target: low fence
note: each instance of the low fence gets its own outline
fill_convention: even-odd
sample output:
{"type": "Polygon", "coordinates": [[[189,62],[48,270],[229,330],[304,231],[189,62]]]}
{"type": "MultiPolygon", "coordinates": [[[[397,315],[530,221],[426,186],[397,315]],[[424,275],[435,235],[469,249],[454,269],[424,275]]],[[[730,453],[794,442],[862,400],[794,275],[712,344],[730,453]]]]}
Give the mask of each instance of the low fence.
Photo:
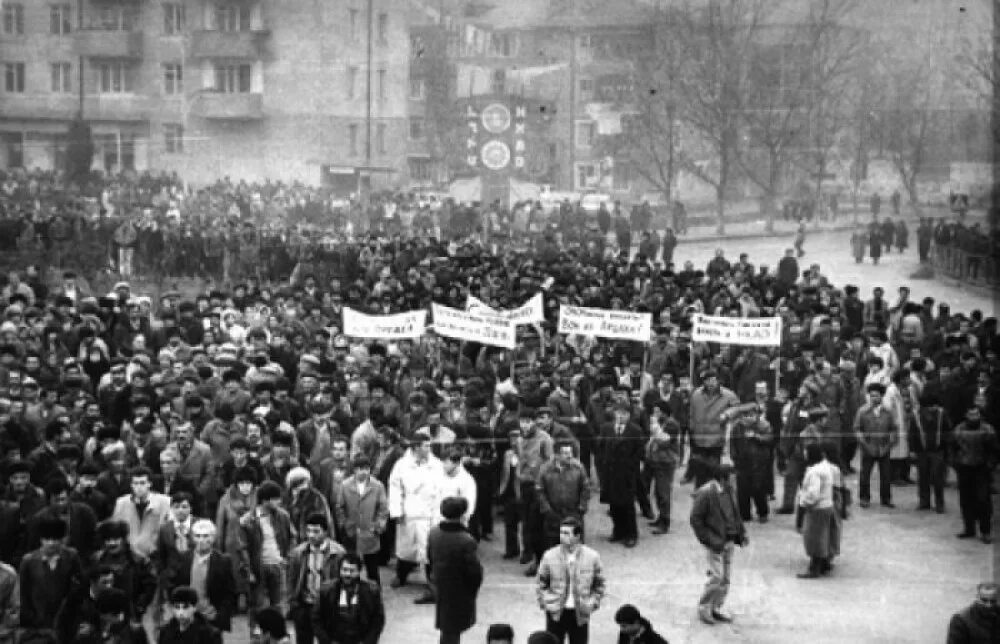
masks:
{"type": "Polygon", "coordinates": [[[932,261],[934,269],[945,276],[975,285],[986,286],[993,288],[1000,286],[1000,263],[995,252],[973,252],[952,246],[936,246],[932,255],[932,261]]]}

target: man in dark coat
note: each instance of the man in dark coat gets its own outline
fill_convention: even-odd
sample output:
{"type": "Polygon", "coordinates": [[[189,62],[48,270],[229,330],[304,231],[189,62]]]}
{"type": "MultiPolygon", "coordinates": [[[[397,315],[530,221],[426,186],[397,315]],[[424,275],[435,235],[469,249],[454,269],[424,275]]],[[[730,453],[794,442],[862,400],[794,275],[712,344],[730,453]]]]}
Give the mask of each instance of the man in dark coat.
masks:
{"type": "Polygon", "coordinates": [[[977,585],[977,600],[964,609],[954,614],[949,623],[947,635],[947,644],[968,644],[991,643],[996,642],[1000,631],[1000,609],[998,609],[998,584],[988,582],[977,585]]]}
{"type": "Polygon", "coordinates": [[[237,582],[235,578],[233,563],[228,556],[214,549],[216,532],[215,525],[206,518],[195,522],[191,529],[196,547],[171,560],[172,566],[161,574],[161,588],[173,598],[174,591],[181,587],[191,586],[195,582],[193,572],[195,564],[207,557],[207,569],[204,574],[204,588],[195,588],[198,598],[196,605],[198,613],[213,627],[228,632],[231,628],[231,618],[236,606],[237,582]]]}
{"type": "Polygon", "coordinates": [[[428,538],[428,559],[436,596],[436,615],[435,626],[440,632],[440,644],[451,644],[460,642],[462,633],[472,627],[476,620],[476,600],[483,578],[483,567],[479,560],[476,541],[462,524],[462,518],[468,507],[467,499],[458,496],[445,498],[441,503],[440,510],[444,521],[432,529],[428,538]]]}
{"type": "Polygon", "coordinates": [[[751,521],[751,499],[755,506],[760,523],[767,522],[769,513],[768,498],[768,484],[773,478],[771,452],[773,436],[770,424],[763,417],[763,409],[753,403],[733,409],[740,410],[740,416],[733,426],[730,437],[730,453],[737,472],[737,497],[740,514],[743,521],[751,521]]]}
{"type": "Polygon", "coordinates": [[[620,630],[618,644],[667,644],[667,641],[654,630],[649,620],[643,617],[635,606],[628,604],[624,604],[615,612],[615,621],[620,630]]]}
{"type": "Polygon", "coordinates": [[[70,489],[64,478],[53,478],[46,484],[45,489],[49,505],[34,515],[28,522],[28,548],[33,550],[39,547],[38,525],[46,518],[61,518],[66,521],[69,527],[67,544],[76,550],[83,561],[87,561],[97,547],[96,538],[97,518],[91,507],[84,503],[70,500],[70,489]]]}
{"type": "Polygon", "coordinates": [[[38,533],[41,544],[40,548],[27,554],[21,562],[19,573],[20,595],[20,624],[23,629],[53,629],[56,622],[56,616],[65,598],[84,582],[82,564],[75,550],[61,544],[67,533],[67,525],[62,519],[50,518],[39,522],[38,533]]]}
{"type": "Polygon", "coordinates": [[[223,640],[220,632],[209,624],[202,614],[197,611],[199,600],[197,592],[189,586],[181,586],[173,589],[170,598],[173,616],[160,632],[158,639],[158,644],[222,644],[223,640]]]}
{"type": "Polygon", "coordinates": [[[314,607],[314,619],[315,635],[321,644],[336,642],[340,644],[377,644],[385,625],[385,613],[379,586],[370,581],[360,579],[362,560],[354,553],[347,553],[341,558],[338,578],[322,587],[319,598],[314,607]]]}
{"type": "Polygon", "coordinates": [[[644,442],[642,432],[636,424],[630,421],[631,410],[627,402],[619,401],[614,409],[614,421],[602,426],[600,442],[601,501],[609,504],[613,525],[611,542],[621,541],[628,548],[635,547],[638,537],[636,510],[637,480],[635,473],[639,471],[644,454],[644,442]]]}

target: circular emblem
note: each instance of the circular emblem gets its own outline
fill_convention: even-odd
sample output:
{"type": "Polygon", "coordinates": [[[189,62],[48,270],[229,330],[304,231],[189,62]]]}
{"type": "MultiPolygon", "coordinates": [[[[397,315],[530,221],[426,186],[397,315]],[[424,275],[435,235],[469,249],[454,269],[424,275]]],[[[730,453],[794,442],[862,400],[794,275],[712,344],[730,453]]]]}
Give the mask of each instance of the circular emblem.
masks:
{"type": "Polygon", "coordinates": [[[481,153],[481,157],[484,165],[491,170],[499,170],[507,167],[510,162],[511,154],[509,146],[505,143],[498,140],[492,140],[483,145],[481,153]]]}
{"type": "Polygon", "coordinates": [[[505,105],[498,103],[493,103],[484,108],[481,115],[482,124],[487,131],[494,134],[499,134],[509,129],[511,122],[511,114],[509,110],[505,105]]]}

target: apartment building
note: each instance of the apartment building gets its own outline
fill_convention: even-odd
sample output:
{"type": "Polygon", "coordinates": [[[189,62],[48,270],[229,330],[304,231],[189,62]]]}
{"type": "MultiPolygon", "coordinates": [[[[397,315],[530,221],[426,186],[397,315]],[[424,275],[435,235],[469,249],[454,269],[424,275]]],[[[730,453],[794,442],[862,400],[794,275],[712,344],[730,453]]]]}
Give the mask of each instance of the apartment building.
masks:
{"type": "Polygon", "coordinates": [[[407,96],[410,21],[427,18],[413,3],[394,0],[334,0],[322,3],[288,3],[275,0],[82,0],[78,2],[13,0],[3,2],[0,31],[0,167],[58,168],[64,156],[66,127],[80,109],[96,135],[95,168],[108,171],[156,169],[176,171],[187,180],[200,184],[217,178],[298,180],[312,184],[328,181],[345,190],[399,186],[407,181],[405,149],[409,131],[407,96]]]}

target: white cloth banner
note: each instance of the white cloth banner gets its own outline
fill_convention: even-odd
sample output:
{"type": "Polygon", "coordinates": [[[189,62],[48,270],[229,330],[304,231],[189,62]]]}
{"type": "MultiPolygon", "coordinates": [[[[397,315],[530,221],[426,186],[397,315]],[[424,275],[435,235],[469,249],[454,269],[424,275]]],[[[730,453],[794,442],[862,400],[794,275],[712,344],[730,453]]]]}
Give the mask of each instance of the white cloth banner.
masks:
{"type": "Polygon", "coordinates": [[[709,316],[695,313],[692,340],[698,342],[713,342],[723,344],[760,346],[780,346],[782,337],[782,321],[781,317],[755,318],[733,318],[709,316]]]}
{"type": "Polygon", "coordinates": [[[516,325],[509,318],[483,311],[464,311],[432,303],[434,331],[440,335],[456,339],[513,349],[516,345],[516,325]]]}
{"type": "Polygon", "coordinates": [[[492,314],[506,318],[516,324],[530,324],[543,322],[545,318],[542,293],[538,293],[525,304],[515,309],[503,310],[493,309],[474,296],[468,296],[466,307],[466,311],[478,311],[492,314]]]}
{"type": "Polygon", "coordinates": [[[573,334],[642,342],[649,342],[651,338],[651,330],[652,314],[627,311],[561,305],[559,315],[558,333],[573,334]]]}
{"type": "Polygon", "coordinates": [[[408,339],[421,337],[425,333],[427,310],[416,310],[395,314],[374,316],[361,313],[346,307],[343,310],[344,333],[348,336],[360,338],[389,339],[408,339]]]}

